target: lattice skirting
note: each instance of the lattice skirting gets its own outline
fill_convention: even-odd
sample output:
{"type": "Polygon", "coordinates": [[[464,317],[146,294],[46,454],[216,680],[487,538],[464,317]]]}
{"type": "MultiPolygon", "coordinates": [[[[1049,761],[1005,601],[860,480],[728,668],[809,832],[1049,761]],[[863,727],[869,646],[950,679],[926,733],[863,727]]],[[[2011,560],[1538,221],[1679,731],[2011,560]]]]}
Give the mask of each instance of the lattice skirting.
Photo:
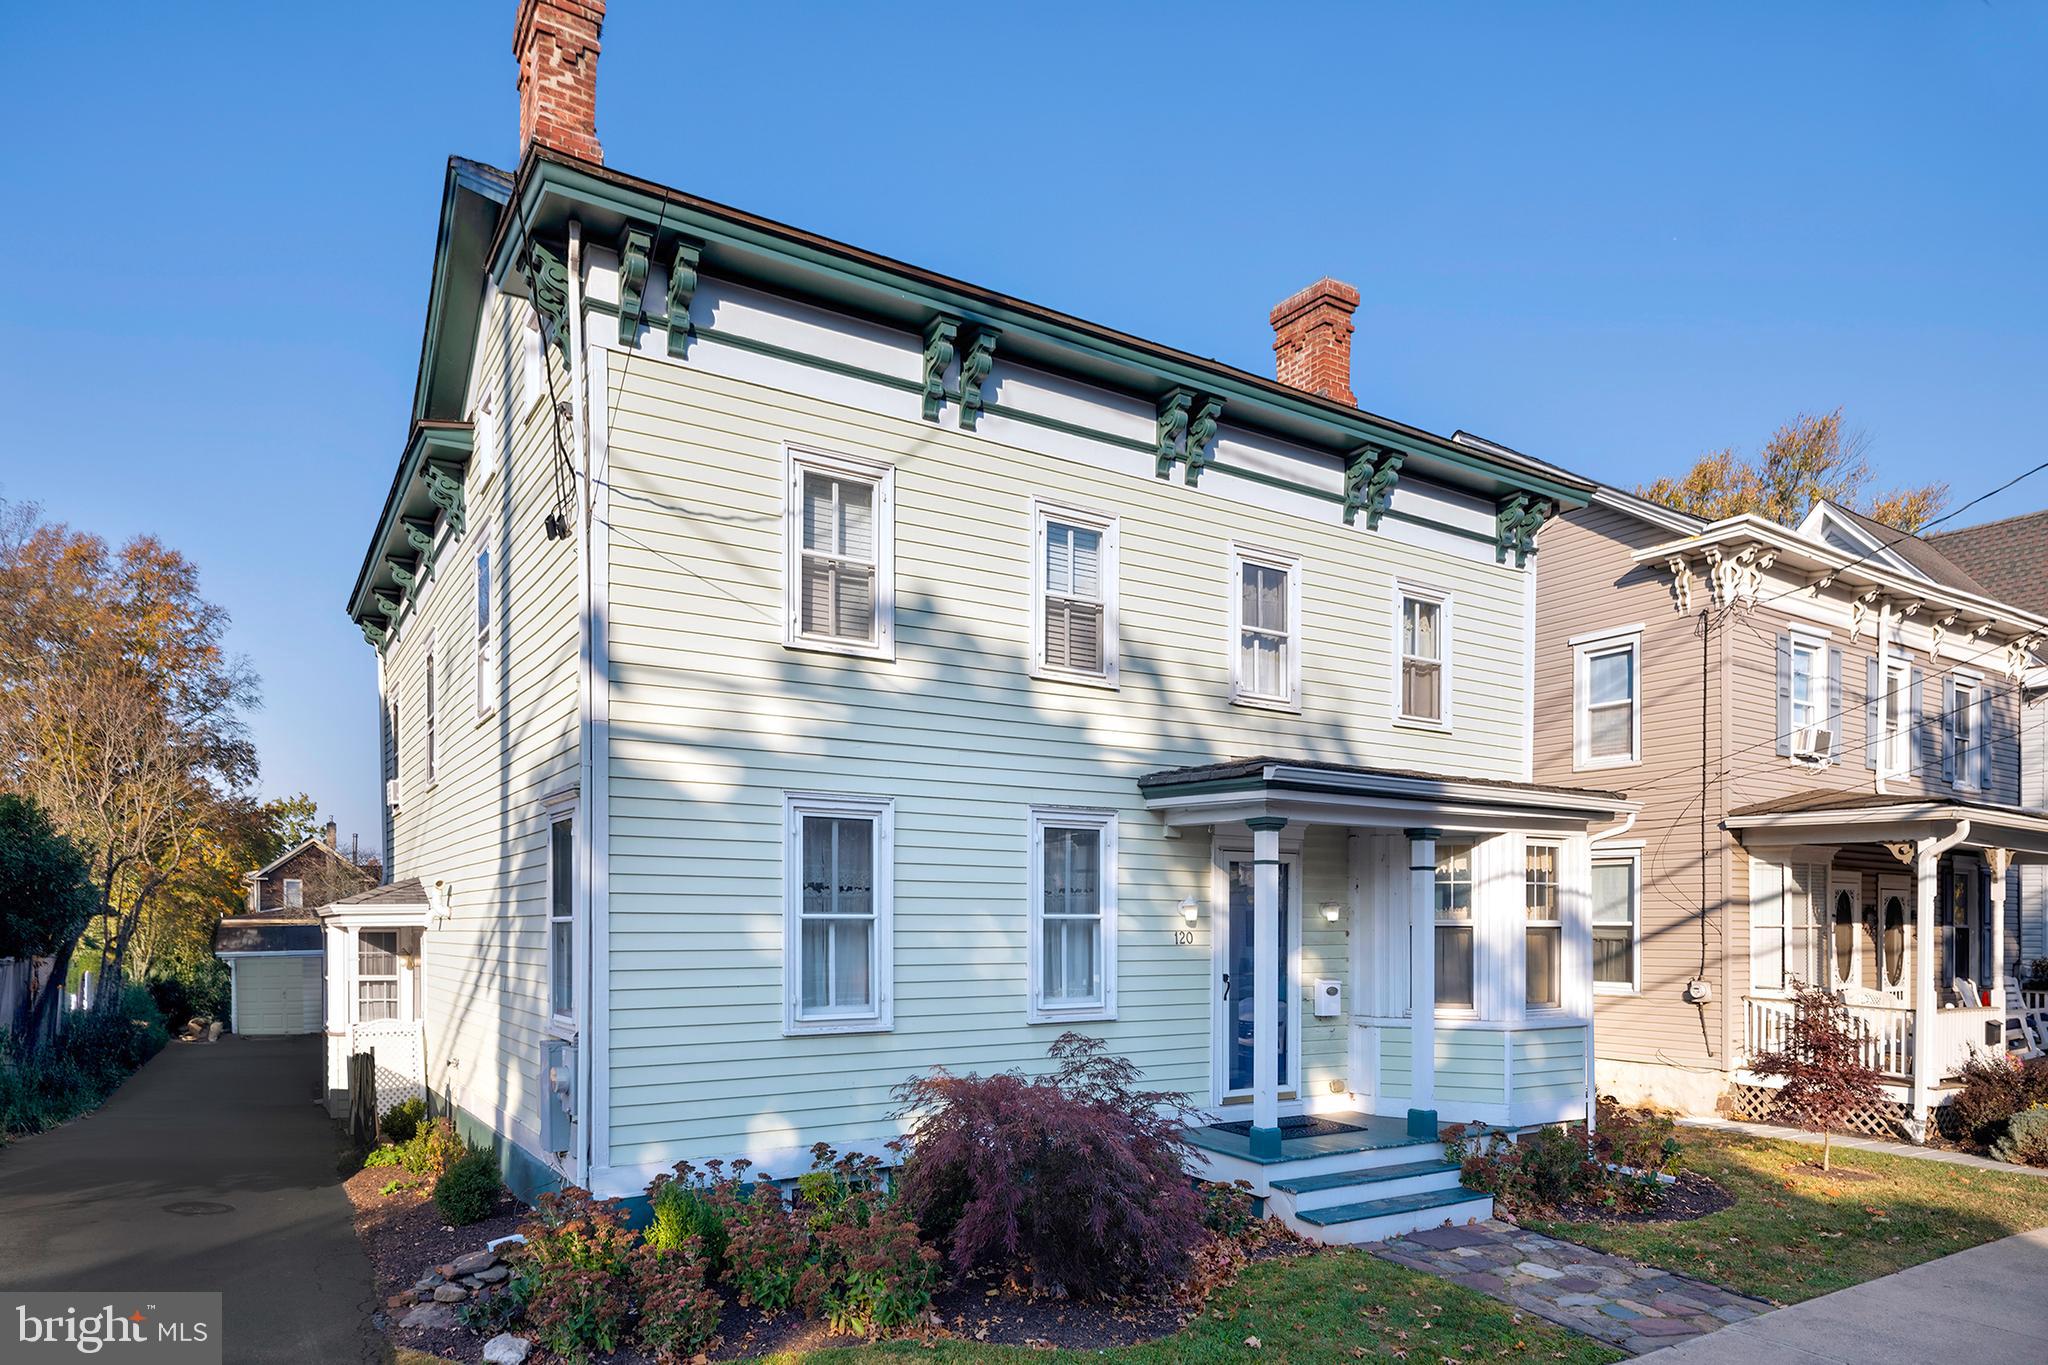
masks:
{"type": "MultiPolygon", "coordinates": [[[[1782,1102],[1778,1090],[1767,1087],[1734,1085],[1728,1091],[1727,1106],[1729,1117],[1742,1121],[1797,1127],[1803,1126],[1802,1117],[1793,1107],[1782,1102]]],[[[1910,1140],[1908,1103],[1894,1100],[1880,1100],[1857,1109],[1844,1120],[1841,1131],[1888,1140],[1910,1140]]]]}

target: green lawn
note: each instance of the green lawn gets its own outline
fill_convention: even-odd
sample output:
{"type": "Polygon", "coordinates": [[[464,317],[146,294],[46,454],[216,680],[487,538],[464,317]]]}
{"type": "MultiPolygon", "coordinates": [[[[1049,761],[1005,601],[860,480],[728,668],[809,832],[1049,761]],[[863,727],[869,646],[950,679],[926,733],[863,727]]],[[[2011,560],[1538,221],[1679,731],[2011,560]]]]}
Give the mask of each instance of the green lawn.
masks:
{"type": "Polygon", "coordinates": [[[1792,1167],[1819,1160],[1819,1147],[1707,1130],[1680,1129],[1684,1166],[1710,1176],[1736,1196],[1736,1204],[1721,1213],[1683,1223],[1657,1224],[1529,1222],[1548,1234],[1658,1265],[1780,1303],[1798,1302],[1999,1238],[2048,1224],[2048,1179],[1837,1148],[1832,1162],[1847,1173],[1867,1173],[1876,1179],[1832,1178],[1792,1167]]]}
{"type": "Polygon", "coordinates": [[[1174,1336],[1148,1345],[1104,1351],[1042,1351],[944,1340],[932,1345],[911,1341],[765,1357],[763,1361],[835,1365],[891,1360],[1056,1362],[1107,1361],[1123,1365],[1157,1365],[1261,1359],[1276,1362],[1383,1361],[1561,1361],[1597,1365],[1624,1359],[1621,1353],[1453,1284],[1348,1250],[1325,1250],[1306,1256],[1258,1263],[1213,1296],[1202,1313],[1174,1336]],[[1261,1343],[1255,1354],[1245,1343],[1254,1336],[1261,1343]]]}

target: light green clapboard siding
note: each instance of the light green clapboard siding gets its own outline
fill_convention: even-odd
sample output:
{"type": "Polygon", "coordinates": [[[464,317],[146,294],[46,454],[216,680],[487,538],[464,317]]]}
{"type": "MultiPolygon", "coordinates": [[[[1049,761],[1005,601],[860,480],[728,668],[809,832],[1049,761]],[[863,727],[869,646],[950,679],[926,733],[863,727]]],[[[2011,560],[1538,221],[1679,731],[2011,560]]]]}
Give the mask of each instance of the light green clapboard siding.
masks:
{"type": "MultiPolygon", "coordinates": [[[[690,1156],[892,1136],[890,1086],[933,1063],[970,1071],[1039,1066],[1059,1027],[1026,1024],[1026,811],[1035,802],[1119,811],[1119,1018],[1087,1026],[1141,1066],[1147,1084],[1209,1098],[1212,1018],[1210,843],[1198,830],[1170,839],[1139,803],[1134,779],[1155,769],[1263,753],[1517,778],[1522,764],[1522,574],[1343,526],[1335,510],[1318,522],[1087,464],[1006,448],[943,424],[906,422],[699,371],[645,354],[611,370],[608,445],[609,858],[611,1165],[647,1167],[690,1156]],[[782,798],[792,789],[895,798],[895,1029],[887,1034],[782,1037],[782,798]],[[856,659],[783,647],[783,442],[892,462],[896,470],[896,660],[856,659]],[[1120,515],[1122,686],[1117,692],[1028,678],[1032,495],[1120,515]],[[1227,704],[1228,543],[1234,539],[1303,556],[1303,713],[1282,715],[1227,704]],[[1453,735],[1393,727],[1389,622],[1395,575],[1451,591],[1455,605],[1453,735]],[[1191,945],[1174,944],[1178,901],[1191,894],[1205,905],[1191,945]]],[[[1306,839],[1302,902],[1302,1092],[1312,1098],[1345,1079],[1348,1022],[1310,1017],[1305,990],[1318,975],[1349,979],[1345,930],[1320,919],[1319,903],[1346,898],[1346,838],[1324,829],[1306,839]]]]}
{"type": "Polygon", "coordinates": [[[1586,1093],[1585,1058],[1585,1031],[1581,1026],[1520,1032],[1513,1037],[1513,1098],[1518,1103],[1583,1097],[1586,1093]]]}
{"type": "Polygon", "coordinates": [[[1462,1102],[1498,1104],[1506,1101],[1506,1033],[1499,1031],[1475,1029],[1439,1029],[1435,1036],[1436,1057],[1435,1094],[1440,1106],[1462,1102]]]}
{"type": "Polygon", "coordinates": [[[1406,1027],[1383,1027],[1378,1030],[1380,1040],[1379,1049],[1378,1090],[1382,1097],[1405,1098],[1413,1095],[1412,1066],[1414,1051],[1412,1032],[1406,1027]]]}

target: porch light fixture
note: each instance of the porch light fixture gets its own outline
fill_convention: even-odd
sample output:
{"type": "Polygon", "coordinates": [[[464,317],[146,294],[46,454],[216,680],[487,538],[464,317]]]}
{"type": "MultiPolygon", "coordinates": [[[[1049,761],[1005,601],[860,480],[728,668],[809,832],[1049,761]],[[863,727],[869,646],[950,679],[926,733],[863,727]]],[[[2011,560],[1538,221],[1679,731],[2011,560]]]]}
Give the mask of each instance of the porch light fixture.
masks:
{"type": "Polygon", "coordinates": [[[1328,922],[1333,924],[1339,921],[1341,910],[1340,903],[1333,901],[1326,901],[1321,903],[1320,908],[1323,919],[1328,922]]]}
{"type": "Polygon", "coordinates": [[[1197,923],[1199,911],[1199,903],[1192,898],[1184,898],[1179,904],[1179,910],[1184,921],[1190,925],[1197,923]]]}

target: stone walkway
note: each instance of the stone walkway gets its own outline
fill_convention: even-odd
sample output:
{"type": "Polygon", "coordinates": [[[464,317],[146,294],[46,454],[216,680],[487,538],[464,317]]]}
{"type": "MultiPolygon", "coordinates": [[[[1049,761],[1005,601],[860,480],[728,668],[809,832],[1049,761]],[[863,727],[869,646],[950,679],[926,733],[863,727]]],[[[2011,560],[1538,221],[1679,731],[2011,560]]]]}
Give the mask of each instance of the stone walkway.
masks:
{"type": "Polygon", "coordinates": [[[1496,1219],[1460,1227],[1447,1225],[1359,1248],[1410,1268],[1449,1279],[1551,1321],[1639,1355],[1771,1312],[1773,1306],[1684,1276],[1537,1234],[1496,1219]]]}

